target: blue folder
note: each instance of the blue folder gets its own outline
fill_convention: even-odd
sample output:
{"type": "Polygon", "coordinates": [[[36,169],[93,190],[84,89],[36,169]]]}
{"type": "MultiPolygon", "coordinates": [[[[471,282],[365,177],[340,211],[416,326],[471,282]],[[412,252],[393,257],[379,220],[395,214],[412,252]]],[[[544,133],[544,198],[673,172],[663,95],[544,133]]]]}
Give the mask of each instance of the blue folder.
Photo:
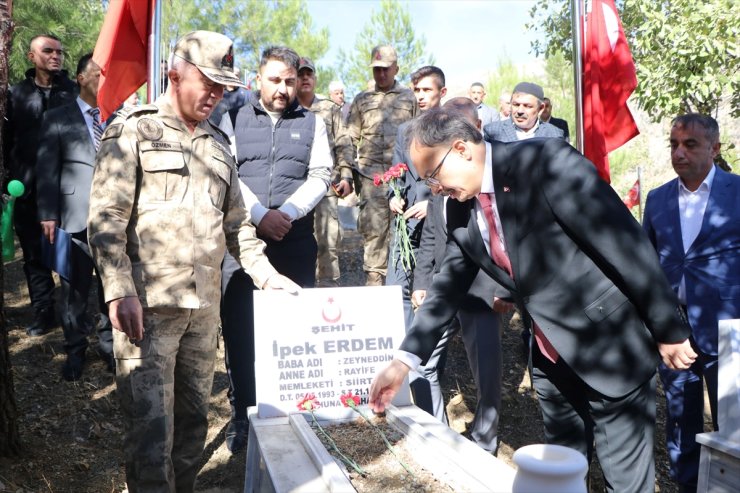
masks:
{"type": "Polygon", "coordinates": [[[42,261],[46,267],[54,271],[71,285],[77,288],[82,288],[89,283],[91,273],[93,269],[93,264],[88,247],[85,242],[75,238],[69,232],[56,227],[55,234],[55,240],[53,246],[42,234],[42,261]]]}

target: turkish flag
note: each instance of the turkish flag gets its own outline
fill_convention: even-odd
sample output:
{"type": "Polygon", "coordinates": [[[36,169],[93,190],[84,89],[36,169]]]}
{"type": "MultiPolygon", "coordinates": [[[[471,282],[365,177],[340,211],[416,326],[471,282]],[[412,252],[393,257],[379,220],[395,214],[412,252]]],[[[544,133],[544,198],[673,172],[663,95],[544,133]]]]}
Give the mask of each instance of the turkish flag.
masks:
{"type": "Polygon", "coordinates": [[[101,68],[101,74],[98,92],[98,102],[101,112],[103,122],[132,94],[147,81],[148,38],[151,31],[151,20],[156,0],[111,0],[95,47],[93,59],[101,68]]]}
{"type": "Polygon", "coordinates": [[[636,71],[629,47],[613,0],[591,0],[592,7],[587,19],[587,29],[583,54],[583,109],[584,131],[584,155],[593,162],[602,178],[609,183],[610,179],[608,154],[640,133],[626,103],[637,84],[636,71]]]}
{"type": "Polygon", "coordinates": [[[627,197],[622,200],[629,210],[636,205],[640,204],[640,179],[638,178],[631,189],[627,192],[627,197]]]}

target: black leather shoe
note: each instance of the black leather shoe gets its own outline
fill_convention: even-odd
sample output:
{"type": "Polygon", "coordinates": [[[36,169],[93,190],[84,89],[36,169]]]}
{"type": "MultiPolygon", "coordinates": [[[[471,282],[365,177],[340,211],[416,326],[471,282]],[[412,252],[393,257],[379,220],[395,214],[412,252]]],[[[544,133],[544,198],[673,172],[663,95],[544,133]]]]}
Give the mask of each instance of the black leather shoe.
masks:
{"type": "Polygon", "coordinates": [[[84,355],[74,354],[68,354],[62,369],[62,376],[67,381],[72,381],[79,380],[82,376],[85,359],[84,355]]]}
{"type": "Polygon", "coordinates": [[[232,419],[227,426],[225,434],[225,440],[227,447],[232,454],[238,453],[246,448],[248,436],[248,421],[245,417],[244,419],[232,419]]]}
{"type": "Polygon", "coordinates": [[[47,308],[49,309],[42,310],[36,314],[34,322],[30,326],[25,329],[28,336],[35,337],[42,336],[51,330],[55,325],[55,316],[53,308],[47,308]]]}

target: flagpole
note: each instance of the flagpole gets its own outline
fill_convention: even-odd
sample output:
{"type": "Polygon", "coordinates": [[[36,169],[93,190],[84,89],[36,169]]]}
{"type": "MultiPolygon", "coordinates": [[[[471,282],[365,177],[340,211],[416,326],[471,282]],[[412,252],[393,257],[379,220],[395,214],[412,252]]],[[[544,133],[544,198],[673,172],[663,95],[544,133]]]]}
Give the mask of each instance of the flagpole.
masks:
{"type": "Polygon", "coordinates": [[[148,37],[148,58],[149,62],[147,82],[147,103],[153,103],[161,93],[161,52],[160,48],[161,30],[161,0],[151,0],[153,9],[151,20],[151,24],[150,33],[148,37]]]}
{"type": "Polygon", "coordinates": [[[638,191],[638,220],[642,225],[642,191],[641,172],[641,168],[639,165],[637,168],[638,191]]]}
{"type": "Polygon", "coordinates": [[[571,18],[573,49],[573,63],[575,98],[576,147],[582,154],[584,151],[584,134],[583,111],[583,69],[582,64],[583,24],[584,0],[571,0],[571,18]]]}

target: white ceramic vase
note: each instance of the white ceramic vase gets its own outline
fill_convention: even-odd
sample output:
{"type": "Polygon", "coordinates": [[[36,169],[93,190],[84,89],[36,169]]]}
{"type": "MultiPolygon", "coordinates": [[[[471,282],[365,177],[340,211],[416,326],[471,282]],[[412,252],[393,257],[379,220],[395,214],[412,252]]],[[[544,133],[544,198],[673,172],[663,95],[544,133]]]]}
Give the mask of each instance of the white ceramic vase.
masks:
{"type": "Polygon", "coordinates": [[[586,493],[586,475],[588,467],[586,459],[580,452],[567,447],[558,445],[535,444],[520,448],[513,454],[513,460],[518,467],[513,484],[512,493],[586,493]]]}

